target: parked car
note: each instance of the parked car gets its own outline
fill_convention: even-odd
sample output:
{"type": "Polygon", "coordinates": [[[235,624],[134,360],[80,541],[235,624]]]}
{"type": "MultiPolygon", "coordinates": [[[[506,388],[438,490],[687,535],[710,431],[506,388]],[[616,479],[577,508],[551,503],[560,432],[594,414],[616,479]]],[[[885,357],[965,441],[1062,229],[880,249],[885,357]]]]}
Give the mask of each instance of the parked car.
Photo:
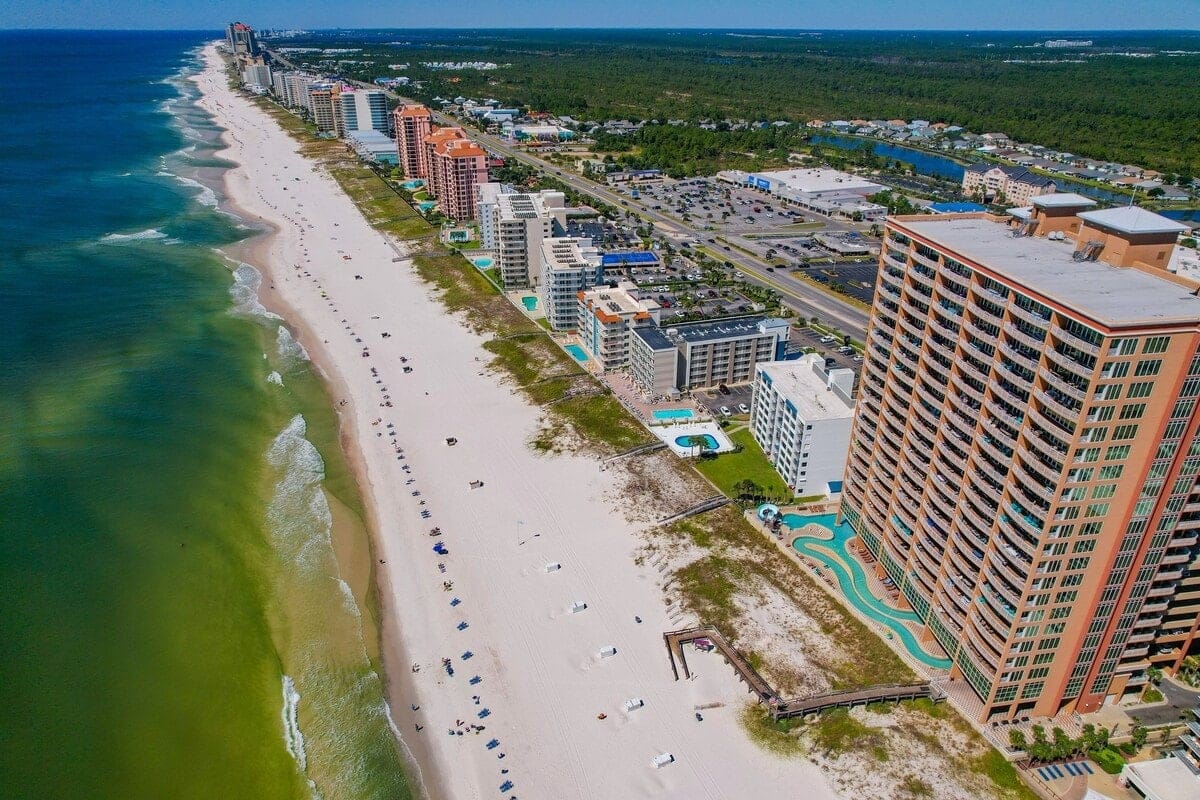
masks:
{"type": "Polygon", "coordinates": [[[819,341],[824,344],[828,344],[835,341],[835,337],[827,335],[821,337],[819,341]]]}
{"type": "Polygon", "coordinates": [[[839,348],[838,352],[844,355],[852,355],[854,352],[853,348],[848,346],[844,346],[839,348]]]}
{"type": "Polygon", "coordinates": [[[732,412],[728,406],[720,406],[719,411],[724,417],[728,417],[732,416],[732,412]]]}
{"type": "Polygon", "coordinates": [[[743,414],[750,414],[750,409],[748,405],[744,403],[740,403],[738,407],[739,412],[743,414]]]}

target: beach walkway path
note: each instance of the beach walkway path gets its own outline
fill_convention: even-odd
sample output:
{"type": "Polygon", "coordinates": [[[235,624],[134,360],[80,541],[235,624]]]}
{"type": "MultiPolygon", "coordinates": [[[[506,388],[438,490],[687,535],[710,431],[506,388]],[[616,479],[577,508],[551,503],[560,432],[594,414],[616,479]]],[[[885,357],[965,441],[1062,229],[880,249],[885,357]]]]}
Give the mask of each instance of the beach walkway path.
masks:
{"type": "Polygon", "coordinates": [[[877,702],[890,702],[926,698],[937,702],[946,696],[935,686],[928,682],[905,684],[884,684],[847,691],[825,693],[810,697],[784,700],[714,626],[696,626],[663,634],[675,680],[679,680],[681,668],[684,678],[691,678],[683,645],[704,639],[718,650],[757,699],[768,706],[774,720],[817,713],[837,707],[850,707],[877,702]]]}

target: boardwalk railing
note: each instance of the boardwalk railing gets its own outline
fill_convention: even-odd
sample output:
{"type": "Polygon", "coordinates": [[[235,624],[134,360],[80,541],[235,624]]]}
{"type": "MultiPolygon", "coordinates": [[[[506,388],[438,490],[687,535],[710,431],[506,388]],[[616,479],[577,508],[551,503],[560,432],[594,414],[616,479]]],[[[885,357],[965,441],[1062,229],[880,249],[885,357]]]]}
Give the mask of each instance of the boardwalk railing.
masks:
{"type": "Polygon", "coordinates": [[[777,720],[783,718],[812,714],[839,707],[850,707],[876,702],[895,702],[923,698],[928,698],[936,701],[943,698],[942,693],[928,682],[915,684],[897,684],[879,685],[852,691],[828,693],[811,697],[777,701],[770,704],[772,717],[777,720]]]}
{"type": "Polygon", "coordinates": [[[760,702],[771,702],[779,697],[768,683],[726,639],[714,626],[699,626],[692,628],[663,633],[675,679],[679,679],[679,669],[682,668],[685,679],[691,677],[682,646],[699,639],[707,639],[719,650],[727,662],[733,666],[739,677],[757,696],[760,702]]]}
{"type": "Polygon", "coordinates": [[[735,649],[714,626],[696,626],[663,634],[675,680],[680,680],[680,669],[685,679],[691,677],[683,645],[702,639],[708,640],[733,667],[739,678],[757,697],[758,701],[767,705],[773,718],[778,719],[817,713],[837,707],[849,707],[876,702],[893,702],[923,698],[939,701],[946,697],[942,691],[929,682],[910,684],[884,684],[851,691],[835,692],[804,698],[784,700],[740,653],[735,649]]]}
{"type": "Polygon", "coordinates": [[[668,524],[682,519],[718,508],[730,502],[729,498],[723,495],[716,495],[696,505],[660,520],[659,524],[668,524]]]}

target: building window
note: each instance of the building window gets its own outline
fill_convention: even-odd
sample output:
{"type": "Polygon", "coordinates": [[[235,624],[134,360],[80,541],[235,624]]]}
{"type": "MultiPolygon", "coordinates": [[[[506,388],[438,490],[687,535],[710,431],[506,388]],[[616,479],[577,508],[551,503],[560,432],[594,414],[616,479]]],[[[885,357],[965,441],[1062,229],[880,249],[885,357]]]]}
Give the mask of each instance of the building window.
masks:
{"type": "Polygon", "coordinates": [[[1153,382],[1135,382],[1129,386],[1127,397],[1133,399],[1148,397],[1151,393],[1153,388],[1153,382]]]}
{"type": "Polygon", "coordinates": [[[1162,363],[1161,359],[1151,359],[1138,362],[1134,373],[1136,377],[1151,376],[1157,375],[1161,368],[1162,363]]]}
{"type": "Polygon", "coordinates": [[[1170,340],[1170,336],[1155,336],[1147,338],[1144,342],[1142,352],[1144,354],[1154,354],[1166,352],[1168,348],[1170,340]]]}
{"type": "Polygon", "coordinates": [[[1129,440],[1136,437],[1138,429],[1138,425],[1134,424],[1119,425],[1114,428],[1113,435],[1113,441],[1129,440]]]}

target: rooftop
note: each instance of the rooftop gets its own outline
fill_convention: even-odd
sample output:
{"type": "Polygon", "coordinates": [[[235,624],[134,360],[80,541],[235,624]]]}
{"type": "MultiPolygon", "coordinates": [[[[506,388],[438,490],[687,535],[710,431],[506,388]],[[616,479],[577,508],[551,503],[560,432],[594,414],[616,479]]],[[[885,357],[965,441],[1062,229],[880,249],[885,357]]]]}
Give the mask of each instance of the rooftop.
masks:
{"type": "Polygon", "coordinates": [[[1200,776],[1194,775],[1180,759],[1173,757],[1169,757],[1150,761],[1126,764],[1122,774],[1147,795],[1162,800],[1194,800],[1200,793],[1200,776]]]}
{"type": "Polygon", "coordinates": [[[1178,233],[1188,230],[1187,226],[1163,216],[1135,206],[1127,206],[1094,211],[1083,212],[1077,215],[1085,221],[1128,234],[1178,233]]]}
{"type": "Polygon", "coordinates": [[[1031,201],[1033,205],[1044,208],[1050,208],[1095,206],[1097,201],[1076,193],[1052,193],[1035,197],[1031,201]]]}
{"type": "Polygon", "coordinates": [[[769,334],[773,329],[789,327],[786,320],[757,316],[699,322],[669,327],[666,331],[668,336],[689,343],[698,343],[749,336],[769,334]]]}
{"type": "Polygon", "coordinates": [[[823,363],[823,358],[818,355],[811,355],[796,361],[771,362],[758,365],[757,370],[768,377],[771,387],[793,405],[798,416],[806,422],[818,420],[843,419],[853,417],[855,405],[846,402],[843,396],[829,387],[823,374],[819,374],[816,367],[818,362],[823,363]]]}
{"type": "Polygon", "coordinates": [[[1168,280],[1131,268],[1118,268],[1096,261],[1074,261],[1074,241],[1057,242],[1035,237],[1015,237],[1005,224],[982,218],[931,217],[896,221],[913,233],[990,269],[1017,287],[1035,292],[1098,322],[1111,326],[1147,324],[1194,323],[1200,320],[1200,298],[1168,280]]]}
{"type": "Polygon", "coordinates": [[[754,173],[748,177],[764,179],[804,193],[835,191],[847,192],[867,190],[874,192],[884,188],[879,184],[851,174],[831,169],[797,169],[754,173]]]}
{"type": "Polygon", "coordinates": [[[649,348],[656,351],[669,350],[675,349],[675,345],[665,334],[661,329],[651,326],[645,326],[632,329],[632,334],[644,341],[649,348]]]}

